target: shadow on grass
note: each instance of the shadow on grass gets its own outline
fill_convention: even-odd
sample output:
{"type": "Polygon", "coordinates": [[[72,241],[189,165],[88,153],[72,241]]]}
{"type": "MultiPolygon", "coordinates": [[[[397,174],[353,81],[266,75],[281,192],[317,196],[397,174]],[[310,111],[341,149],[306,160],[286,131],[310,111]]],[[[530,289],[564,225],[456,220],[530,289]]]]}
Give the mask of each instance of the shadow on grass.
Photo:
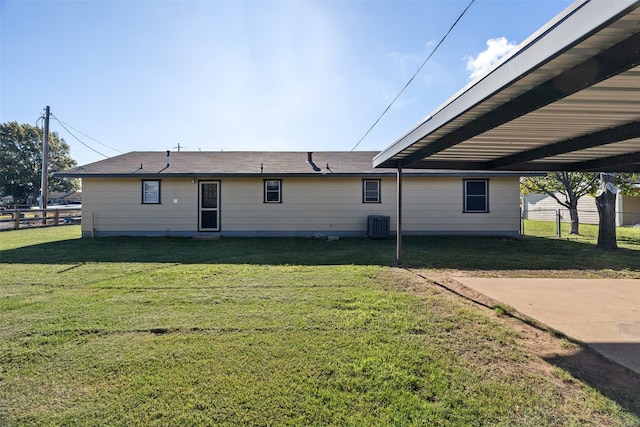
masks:
{"type": "MultiPolygon", "coordinates": [[[[75,239],[44,242],[3,250],[0,254],[0,263],[47,264],[73,264],[91,262],[131,262],[201,264],[312,265],[396,265],[396,240],[372,240],[351,238],[332,241],[308,238],[222,238],[218,240],[198,240],[170,237],[107,237],[92,239],[75,239]]],[[[543,238],[512,239],[491,237],[449,236],[412,236],[403,238],[403,263],[408,266],[422,268],[472,270],[591,270],[604,269],[640,271],[640,252],[632,250],[603,251],[590,244],[543,238]]]]}
{"type": "MultiPolygon", "coordinates": [[[[610,399],[616,402],[626,411],[640,418],[640,373],[633,371],[637,368],[636,357],[640,352],[640,343],[583,343],[547,326],[532,318],[521,313],[510,307],[502,309],[503,305],[496,301],[491,301],[486,297],[478,298],[479,294],[466,292],[466,287],[457,287],[438,282],[431,282],[437,286],[484,309],[495,311],[500,308],[500,316],[507,316],[512,319],[521,322],[531,328],[559,339],[565,340],[576,346],[577,351],[556,353],[542,358],[547,362],[567,372],[572,376],[560,377],[563,381],[571,382],[577,379],[597,390],[610,399]]],[[[428,281],[427,277],[417,273],[421,277],[428,281]]]]}
{"type": "MultiPolygon", "coordinates": [[[[597,390],[607,397],[615,401],[628,412],[633,414],[640,418],[640,375],[622,366],[608,360],[598,353],[586,347],[582,346],[581,350],[571,355],[559,355],[545,358],[546,361],[570,373],[572,377],[580,380],[597,390]]],[[[634,344],[627,344],[621,343],[616,345],[624,347],[634,346],[634,344]]]]}

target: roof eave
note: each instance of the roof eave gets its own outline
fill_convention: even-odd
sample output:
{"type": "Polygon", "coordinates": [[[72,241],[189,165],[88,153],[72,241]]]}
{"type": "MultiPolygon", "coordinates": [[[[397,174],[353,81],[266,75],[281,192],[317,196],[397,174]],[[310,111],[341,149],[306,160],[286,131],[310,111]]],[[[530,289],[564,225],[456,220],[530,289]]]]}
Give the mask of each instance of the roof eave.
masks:
{"type": "MultiPolygon", "coordinates": [[[[133,174],[129,173],[123,174],[114,173],[98,174],[84,173],[86,174],[66,173],[62,172],[53,174],[54,176],[64,178],[86,178],[109,179],[127,179],[131,178],[146,179],[178,178],[193,179],[252,178],[310,178],[317,177],[321,178],[330,177],[336,178],[341,177],[356,177],[365,178],[388,177],[396,177],[396,172],[377,170],[376,171],[352,173],[320,173],[314,174],[292,173],[183,173],[168,174],[166,173],[161,174],[155,173],[133,174]]],[[[403,176],[408,177],[459,177],[476,176],[499,177],[528,176],[543,175],[544,173],[529,170],[519,171],[497,171],[475,170],[452,170],[448,169],[436,170],[435,168],[430,170],[411,171],[403,172],[403,176]]]]}
{"type": "Polygon", "coordinates": [[[522,43],[518,49],[491,69],[482,77],[466,86],[418,124],[373,158],[374,168],[395,168],[402,164],[403,153],[418,141],[471,109],[501,90],[513,84],[588,37],[610,21],[623,14],[639,2],[635,0],[622,0],[614,2],[591,2],[587,0],[578,0],[563,12],[522,43]]]}

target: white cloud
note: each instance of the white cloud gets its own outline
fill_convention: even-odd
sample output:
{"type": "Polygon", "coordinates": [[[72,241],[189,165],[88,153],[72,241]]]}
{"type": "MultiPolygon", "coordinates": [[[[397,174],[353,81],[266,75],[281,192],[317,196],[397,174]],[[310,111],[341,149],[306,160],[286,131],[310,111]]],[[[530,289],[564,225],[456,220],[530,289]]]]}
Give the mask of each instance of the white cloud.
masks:
{"type": "Polygon", "coordinates": [[[464,57],[467,61],[466,68],[470,73],[469,80],[473,80],[477,78],[492,66],[512,51],[517,46],[514,42],[510,42],[504,37],[500,37],[487,40],[487,49],[479,53],[476,57],[468,56],[464,57]]]}

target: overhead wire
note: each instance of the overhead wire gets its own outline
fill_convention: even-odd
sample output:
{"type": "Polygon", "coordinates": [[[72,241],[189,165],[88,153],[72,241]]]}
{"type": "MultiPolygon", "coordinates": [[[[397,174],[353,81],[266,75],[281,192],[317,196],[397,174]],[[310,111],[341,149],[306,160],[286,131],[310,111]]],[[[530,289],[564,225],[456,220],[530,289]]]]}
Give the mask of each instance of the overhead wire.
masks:
{"type": "Polygon", "coordinates": [[[123,152],[100,141],[86,134],[67,123],[54,116],[52,112],[50,114],[56,121],[62,125],[63,124],[79,133],[80,134],[105,147],[121,154],[123,154],[123,152]]]}
{"type": "Polygon", "coordinates": [[[87,148],[96,153],[106,158],[109,158],[109,156],[102,153],[93,148],[81,140],[66,127],[56,116],[51,113],[50,112],[50,116],[54,118],[70,135],[87,148]]]}
{"type": "Polygon", "coordinates": [[[470,0],[470,1],[446,32],[412,76],[393,99],[385,109],[353,147],[338,164],[342,163],[362,142],[377,125],[395,103],[397,100],[418,75],[422,69],[443,43],[448,36],[461,19],[464,16],[475,0],[470,0]]]}
{"type": "MultiPolygon", "coordinates": [[[[398,93],[358,141],[338,164],[339,165],[357,148],[377,125],[417,76],[423,68],[443,43],[454,28],[472,5],[475,0],[470,0],[466,6],[436,45],[415,72],[398,93]]],[[[101,145],[122,154],[122,151],[109,146],[85,134],[59,119],[53,113],[49,113],[70,135],[87,148],[106,158],[110,157],[93,148],[81,140],[68,129],[68,126],[84,136],[101,145]]]]}

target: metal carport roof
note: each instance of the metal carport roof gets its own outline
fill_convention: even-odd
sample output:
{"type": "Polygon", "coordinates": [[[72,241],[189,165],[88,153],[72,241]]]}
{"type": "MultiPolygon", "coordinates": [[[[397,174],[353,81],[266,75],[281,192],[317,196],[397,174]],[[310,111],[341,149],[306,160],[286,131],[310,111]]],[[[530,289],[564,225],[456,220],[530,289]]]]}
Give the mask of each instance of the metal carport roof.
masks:
{"type": "Polygon", "coordinates": [[[469,84],[421,122],[374,158],[374,166],[378,168],[417,168],[473,170],[552,171],[640,171],[640,0],[595,1],[578,0],[526,40],[511,54],[477,80],[469,84]]]}

